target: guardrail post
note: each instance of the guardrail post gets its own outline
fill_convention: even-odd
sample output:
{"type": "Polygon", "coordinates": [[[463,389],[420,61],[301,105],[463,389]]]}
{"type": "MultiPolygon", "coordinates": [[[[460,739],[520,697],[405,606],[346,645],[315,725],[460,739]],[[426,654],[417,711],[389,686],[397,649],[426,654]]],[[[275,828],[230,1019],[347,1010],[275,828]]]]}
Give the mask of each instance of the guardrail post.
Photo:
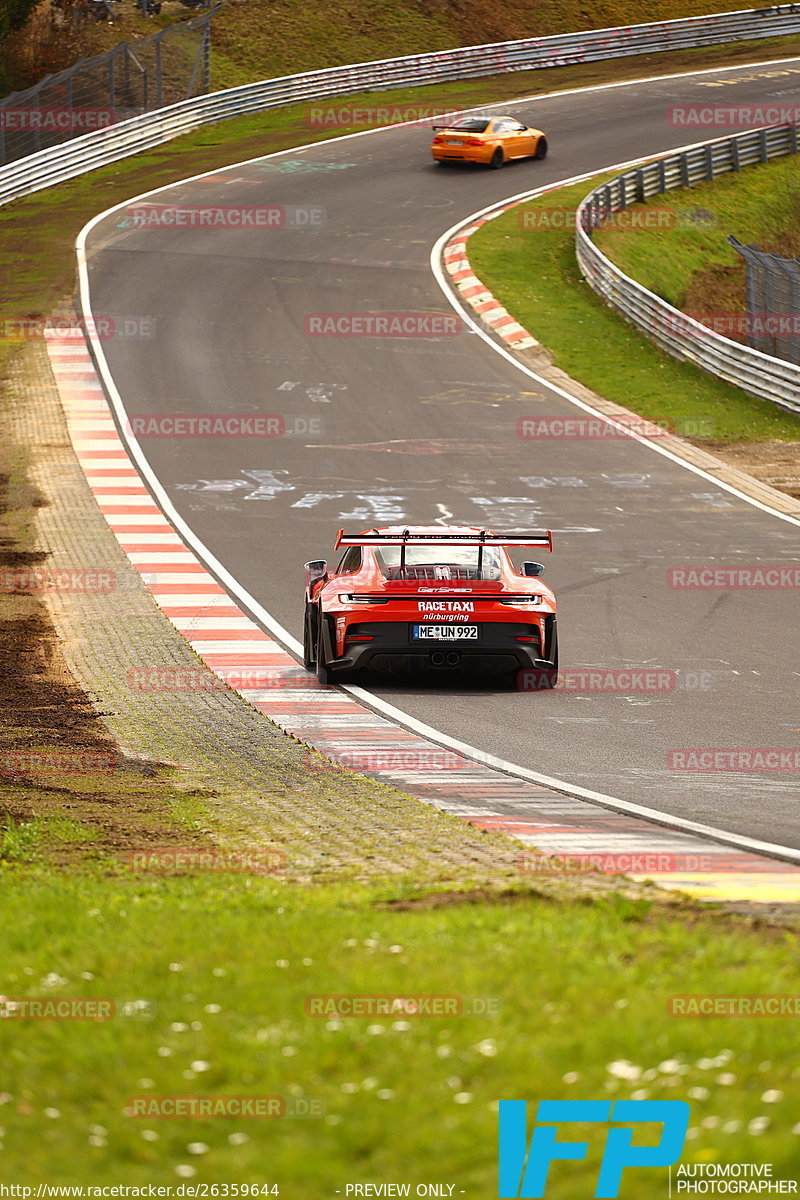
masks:
{"type": "Polygon", "coordinates": [[[740,172],[741,168],[740,145],[738,137],[734,137],[730,139],[733,168],[733,172],[740,172]]]}
{"type": "Polygon", "coordinates": [[[688,156],[688,152],[684,151],[679,156],[679,162],[682,182],[682,186],[688,187],[691,183],[688,156]]]}

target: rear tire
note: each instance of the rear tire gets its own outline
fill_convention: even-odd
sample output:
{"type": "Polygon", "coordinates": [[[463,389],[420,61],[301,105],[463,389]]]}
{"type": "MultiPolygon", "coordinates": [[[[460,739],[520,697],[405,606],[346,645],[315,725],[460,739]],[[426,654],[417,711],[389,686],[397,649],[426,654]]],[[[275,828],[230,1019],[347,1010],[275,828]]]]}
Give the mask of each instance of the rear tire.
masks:
{"type": "Polygon", "coordinates": [[[313,620],[314,608],[306,602],[304,616],[303,649],[303,665],[306,670],[311,671],[315,670],[316,656],[316,641],[313,620]]]}
{"type": "Polygon", "coordinates": [[[548,150],[548,145],[546,137],[542,137],[538,140],[534,158],[540,160],[546,157],[548,150]]]}
{"type": "Polygon", "coordinates": [[[503,167],[505,162],[504,152],[499,146],[493,153],[489,164],[492,169],[499,169],[503,167]]]}
{"type": "Polygon", "coordinates": [[[332,683],[331,672],[326,662],[323,634],[324,618],[320,612],[317,621],[317,631],[316,648],[315,671],[318,682],[323,685],[329,685],[332,683]]]}
{"type": "Polygon", "coordinates": [[[554,638],[554,643],[551,649],[551,660],[553,667],[547,671],[550,689],[555,687],[558,681],[559,673],[558,667],[559,665],[558,636],[556,631],[554,638]]]}

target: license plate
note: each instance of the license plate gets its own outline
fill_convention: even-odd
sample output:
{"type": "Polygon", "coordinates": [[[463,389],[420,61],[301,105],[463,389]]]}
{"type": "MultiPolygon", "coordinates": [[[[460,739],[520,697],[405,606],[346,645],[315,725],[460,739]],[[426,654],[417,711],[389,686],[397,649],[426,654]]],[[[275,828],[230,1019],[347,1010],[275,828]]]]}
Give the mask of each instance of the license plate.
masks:
{"type": "Polygon", "coordinates": [[[478,625],[443,625],[431,624],[429,625],[413,625],[413,638],[420,640],[478,640],[478,625]]]}
{"type": "Polygon", "coordinates": [[[444,139],[446,145],[450,145],[459,146],[463,146],[464,143],[459,139],[444,139]]]}

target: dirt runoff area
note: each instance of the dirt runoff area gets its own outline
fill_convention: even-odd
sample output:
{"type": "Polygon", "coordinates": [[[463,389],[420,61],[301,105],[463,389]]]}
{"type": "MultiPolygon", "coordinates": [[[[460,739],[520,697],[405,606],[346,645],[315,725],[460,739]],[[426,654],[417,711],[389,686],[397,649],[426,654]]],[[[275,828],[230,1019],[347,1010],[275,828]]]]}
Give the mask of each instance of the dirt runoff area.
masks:
{"type": "Polygon", "coordinates": [[[19,859],[28,861],[45,852],[49,861],[63,864],[83,858],[122,858],[136,848],[192,842],[203,845],[203,833],[186,822],[186,796],[167,787],[152,764],[122,760],[96,709],[71,676],[63,657],[58,637],[44,600],[26,588],[24,580],[33,568],[45,566],[47,554],[31,548],[37,509],[47,502],[27,481],[27,452],[12,440],[7,420],[2,422],[0,437],[0,857],[9,863],[19,859]]]}
{"type": "Polygon", "coordinates": [[[732,466],[748,473],[760,481],[795,498],[800,498],[800,441],[745,442],[729,444],[704,441],[695,443],[732,466]]]}

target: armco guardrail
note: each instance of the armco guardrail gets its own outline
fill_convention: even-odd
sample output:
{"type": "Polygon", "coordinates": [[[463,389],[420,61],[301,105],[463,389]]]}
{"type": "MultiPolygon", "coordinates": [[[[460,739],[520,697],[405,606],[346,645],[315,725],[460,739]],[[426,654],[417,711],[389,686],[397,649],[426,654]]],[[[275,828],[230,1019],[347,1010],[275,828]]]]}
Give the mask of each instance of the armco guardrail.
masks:
{"type": "Polygon", "coordinates": [[[182,102],[79,137],[59,147],[37,152],[0,170],[0,205],[28,194],[157,145],[202,126],[236,116],[303,101],[403,86],[416,86],[498,73],[554,67],[634,55],[800,33],[800,8],[791,4],[626,27],[596,30],[492,44],[340,67],[268,80],[182,102]]]}
{"type": "Polygon", "coordinates": [[[588,194],[576,213],[576,253],[581,272],[592,288],[671,355],[691,362],[757,396],[800,414],[800,367],[768,355],[723,336],[675,308],[625,274],[606,257],[593,242],[590,234],[611,214],[666,191],[681,188],[778,157],[798,153],[798,127],[787,125],[751,131],[700,145],[624,173],[588,194]]]}

